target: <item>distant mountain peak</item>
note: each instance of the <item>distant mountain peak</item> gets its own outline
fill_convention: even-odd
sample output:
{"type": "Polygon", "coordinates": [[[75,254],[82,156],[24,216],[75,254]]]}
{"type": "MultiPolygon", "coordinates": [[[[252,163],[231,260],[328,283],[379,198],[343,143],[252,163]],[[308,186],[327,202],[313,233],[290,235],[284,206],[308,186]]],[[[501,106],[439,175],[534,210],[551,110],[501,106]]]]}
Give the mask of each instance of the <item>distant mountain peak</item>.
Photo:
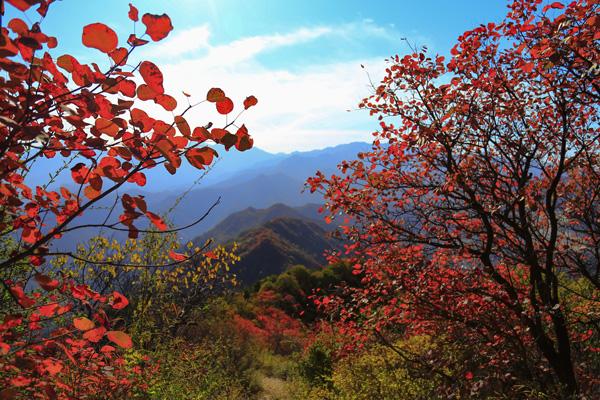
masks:
{"type": "Polygon", "coordinates": [[[319,204],[309,203],[299,207],[291,207],[282,203],[276,203],[267,208],[261,209],[250,207],[245,209],[231,214],[206,233],[193,240],[196,243],[203,243],[207,240],[212,238],[217,243],[224,243],[234,238],[243,232],[261,225],[268,224],[274,220],[281,218],[291,218],[310,221],[321,228],[325,227],[324,223],[318,215],[319,204]]]}
{"type": "Polygon", "coordinates": [[[291,266],[300,264],[310,268],[317,268],[326,264],[326,260],[324,255],[326,251],[340,248],[340,244],[329,237],[328,233],[318,224],[312,221],[304,219],[287,217],[280,217],[271,220],[255,228],[247,230],[231,241],[238,244],[237,252],[241,259],[233,268],[240,282],[251,284],[267,276],[281,273],[291,266]]]}

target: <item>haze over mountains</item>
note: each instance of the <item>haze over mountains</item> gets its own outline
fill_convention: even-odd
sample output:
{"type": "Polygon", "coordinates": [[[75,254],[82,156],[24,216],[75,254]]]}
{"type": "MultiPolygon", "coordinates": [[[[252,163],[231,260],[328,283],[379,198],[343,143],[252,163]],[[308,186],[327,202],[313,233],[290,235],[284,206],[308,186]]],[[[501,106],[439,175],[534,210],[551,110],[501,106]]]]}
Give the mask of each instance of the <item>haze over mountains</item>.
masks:
{"type": "MultiPolygon", "coordinates": [[[[184,163],[176,175],[171,175],[161,167],[148,171],[148,185],[141,191],[130,186],[121,192],[145,194],[149,209],[161,214],[171,210],[167,218],[176,226],[183,226],[192,222],[204,214],[214,202],[220,198],[220,203],[206,217],[202,222],[179,233],[184,240],[190,240],[208,231],[231,214],[248,208],[263,209],[279,203],[292,207],[298,207],[322,202],[320,196],[303,191],[305,180],[319,170],[327,174],[335,172],[337,164],[344,160],[355,159],[357,154],[370,149],[370,143],[355,142],[313,151],[274,154],[255,148],[242,153],[223,153],[211,170],[200,179],[202,172],[184,163]],[[192,183],[199,179],[198,183],[192,187],[192,183]],[[182,193],[189,190],[182,199],[182,193]]],[[[55,242],[55,246],[65,249],[72,249],[76,243],[80,243],[99,233],[96,227],[77,230],[55,242]]],[[[114,197],[105,199],[96,209],[87,211],[78,222],[82,225],[88,223],[98,223],[106,218],[107,210],[115,201],[114,197]]],[[[67,184],[69,180],[69,168],[56,179],[56,184],[67,184]]],[[[48,160],[46,171],[55,170],[59,165],[55,160],[48,160]]],[[[123,237],[122,233],[105,230],[101,233],[106,236],[123,237]]],[[[27,177],[32,181],[46,182],[44,175],[27,177]]],[[[118,212],[109,217],[109,222],[115,222],[118,217],[118,212]]]]}

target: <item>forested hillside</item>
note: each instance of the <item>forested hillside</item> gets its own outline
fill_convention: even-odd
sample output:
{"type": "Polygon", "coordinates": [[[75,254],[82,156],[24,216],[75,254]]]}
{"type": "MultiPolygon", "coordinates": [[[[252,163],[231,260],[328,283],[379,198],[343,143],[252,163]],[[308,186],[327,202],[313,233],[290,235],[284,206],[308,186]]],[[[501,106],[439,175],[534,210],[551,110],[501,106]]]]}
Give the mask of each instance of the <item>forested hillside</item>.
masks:
{"type": "Polygon", "coordinates": [[[278,203],[266,209],[258,209],[251,207],[241,211],[233,213],[224,219],[211,229],[204,234],[194,239],[195,243],[203,243],[211,239],[220,244],[233,239],[246,230],[257,227],[270,221],[277,218],[286,218],[305,219],[309,221],[320,225],[321,228],[326,229],[329,227],[318,213],[319,204],[308,204],[298,207],[290,207],[282,203],[278,203]]]}
{"type": "Polygon", "coordinates": [[[0,0],[0,400],[200,399],[311,400],[483,399],[590,400],[600,398],[600,5],[597,0],[484,2],[208,2],[148,2],[136,5],[116,1],[0,0]]]}
{"type": "Polygon", "coordinates": [[[289,267],[298,264],[314,269],[325,265],[327,261],[325,257],[326,252],[338,251],[342,250],[342,243],[334,240],[317,224],[303,219],[293,218],[276,218],[258,227],[244,232],[232,240],[237,245],[236,252],[241,259],[236,265],[236,275],[239,281],[245,284],[251,284],[267,276],[282,273],[289,267]]]}

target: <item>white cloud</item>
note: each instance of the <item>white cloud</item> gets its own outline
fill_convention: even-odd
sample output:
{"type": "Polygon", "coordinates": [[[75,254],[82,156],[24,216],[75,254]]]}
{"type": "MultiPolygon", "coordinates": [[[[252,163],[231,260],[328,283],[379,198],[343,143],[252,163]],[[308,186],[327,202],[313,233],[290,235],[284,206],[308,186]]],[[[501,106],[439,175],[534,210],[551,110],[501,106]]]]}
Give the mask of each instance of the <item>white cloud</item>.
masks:
{"type": "Polygon", "coordinates": [[[250,37],[234,41],[229,44],[215,47],[211,49],[205,59],[205,61],[211,60],[216,63],[223,63],[227,64],[238,63],[249,60],[266,50],[271,50],[276,48],[295,45],[316,39],[326,34],[331,32],[331,28],[322,27],[310,29],[300,29],[288,34],[281,34],[258,36],[250,37]]]}
{"type": "MultiPolygon", "coordinates": [[[[377,82],[380,74],[384,69],[383,59],[357,59],[349,61],[318,64],[302,69],[270,68],[263,65],[257,60],[258,56],[266,51],[316,40],[326,35],[341,35],[348,37],[358,34],[379,36],[388,34],[385,30],[363,21],[363,30],[357,25],[351,26],[304,28],[289,33],[247,37],[227,44],[214,46],[207,42],[202,46],[206,50],[194,57],[170,62],[161,62],[161,68],[164,72],[167,91],[181,98],[178,94],[184,91],[193,94],[193,99],[202,99],[210,87],[221,87],[239,106],[247,94],[255,95],[260,102],[241,117],[253,136],[257,147],[276,152],[314,149],[359,140],[368,141],[375,122],[362,112],[347,113],[347,109],[355,109],[359,101],[370,93],[369,82],[361,63],[374,75],[373,80],[377,82]]],[[[225,117],[215,114],[212,104],[204,104],[186,114],[189,122],[197,126],[209,121],[220,122],[225,117]]],[[[171,39],[174,43],[199,31],[203,26],[182,32],[171,39]]],[[[205,37],[208,41],[210,34],[207,28],[205,37]]]]}
{"type": "Polygon", "coordinates": [[[173,33],[168,39],[150,47],[143,48],[139,55],[141,58],[169,58],[179,56],[201,49],[209,47],[210,30],[207,24],[173,33]]]}

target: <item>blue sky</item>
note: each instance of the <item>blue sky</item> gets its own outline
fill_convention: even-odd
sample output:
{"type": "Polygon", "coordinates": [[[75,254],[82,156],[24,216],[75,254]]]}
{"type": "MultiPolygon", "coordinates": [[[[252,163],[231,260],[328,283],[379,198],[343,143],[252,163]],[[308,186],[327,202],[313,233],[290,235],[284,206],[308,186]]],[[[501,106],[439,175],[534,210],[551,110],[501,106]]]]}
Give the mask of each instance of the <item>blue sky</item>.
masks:
{"type": "MultiPolygon", "coordinates": [[[[235,100],[239,101],[249,94],[257,95],[260,104],[243,118],[255,138],[255,146],[274,152],[315,149],[358,140],[368,141],[372,130],[376,129],[376,122],[360,111],[346,112],[370,93],[367,75],[359,65],[363,64],[375,81],[380,77],[385,66],[384,59],[392,55],[405,53],[409,50],[401,37],[419,45],[427,45],[432,52],[448,55],[451,47],[461,33],[482,23],[501,20],[506,11],[506,0],[341,1],[191,0],[166,1],[147,0],[134,2],[141,14],[145,12],[170,14],[175,29],[165,41],[140,48],[137,57],[151,59],[159,65],[165,74],[165,84],[169,93],[178,94],[182,89],[201,98],[209,87],[220,86],[235,100]]],[[[103,55],[81,45],[81,30],[84,25],[94,22],[103,22],[114,28],[124,40],[133,27],[127,17],[128,0],[62,0],[54,4],[42,26],[45,32],[59,37],[59,46],[53,54],[71,53],[85,61],[103,59],[103,55]]],[[[199,108],[190,119],[198,125],[216,117],[199,108]]],[[[31,22],[39,18],[34,11],[27,11],[31,22]]],[[[7,20],[16,13],[8,7],[7,20]]],[[[143,24],[136,28],[143,33],[143,24]]]]}

